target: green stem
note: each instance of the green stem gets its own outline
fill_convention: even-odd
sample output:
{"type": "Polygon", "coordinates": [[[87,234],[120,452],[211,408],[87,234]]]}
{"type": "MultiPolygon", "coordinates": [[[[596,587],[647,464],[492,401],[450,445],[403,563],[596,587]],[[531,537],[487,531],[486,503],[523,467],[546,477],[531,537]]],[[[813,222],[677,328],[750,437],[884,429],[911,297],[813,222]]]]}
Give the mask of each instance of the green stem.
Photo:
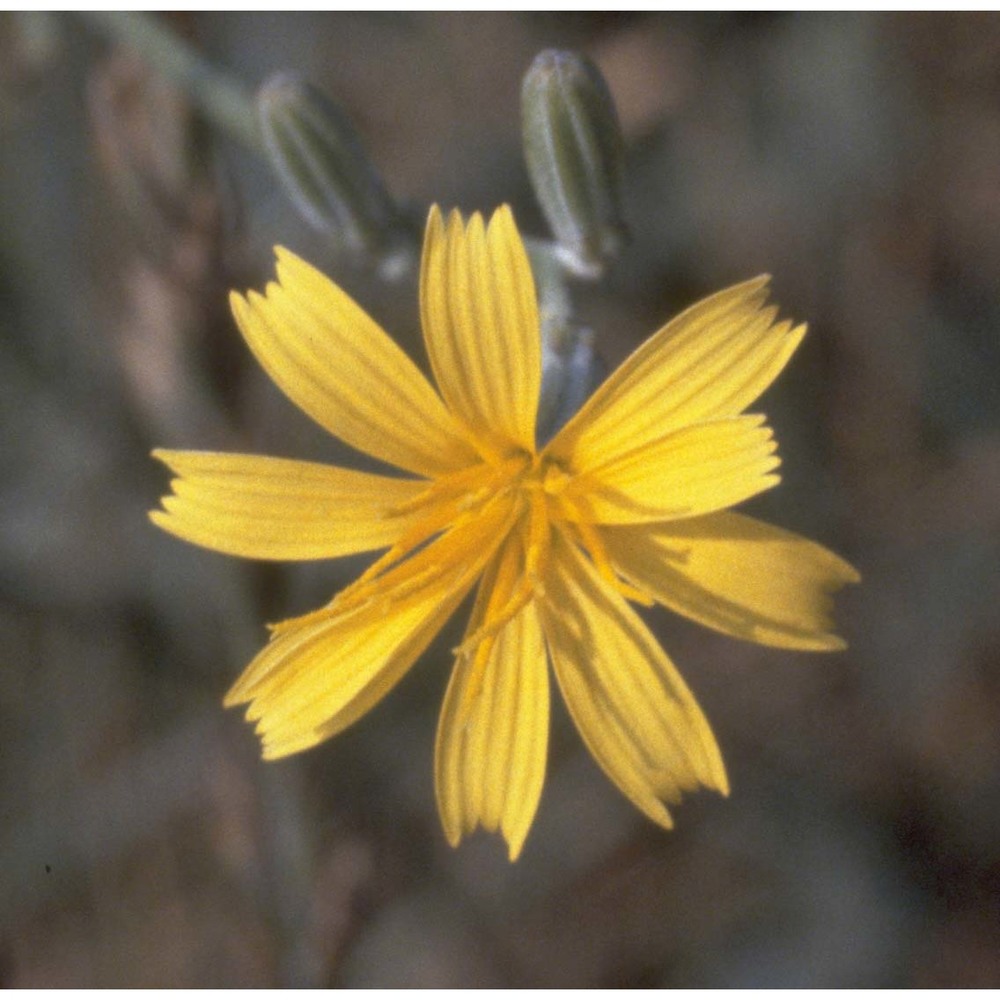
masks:
{"type": "Polygon", "coordinates": [[[538,300],[543,337],[548,338],[554,350],[558,350],[562,345],[562,340],[571,322],[573,307],[564,268],[556,253],[556,245],[552,241],[525,236],[524,241],[531,262],[538,300]]]}
{"type": "Polygon", "coordinates": [[[91,11],[79,13],[90,26],[111,40],[138,53],[161,74],[183,89],[206,117],[256,152],[263,151],[252,94],[238,82],[215,68],[180,37],[149,14],[117,11],[91,11]]]}

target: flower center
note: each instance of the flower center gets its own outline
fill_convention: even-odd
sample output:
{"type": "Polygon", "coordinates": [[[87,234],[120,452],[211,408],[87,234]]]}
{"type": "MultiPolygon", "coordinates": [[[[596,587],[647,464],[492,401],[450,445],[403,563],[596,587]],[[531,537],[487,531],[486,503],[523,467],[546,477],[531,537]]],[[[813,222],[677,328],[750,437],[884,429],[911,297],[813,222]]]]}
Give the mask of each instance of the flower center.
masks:
{"type": "Polygon", "coordinates": [[[568,490],[574,476],[560,463],[546,455],[519,450],[492,461],[481,462],[431,481],[421,493],[395,510],[390,516],[410,515],[410,525],[392,547],[374,562],[356,582],[340,593],[333,603],[343,611],[391,591],[398,597],[443,572],[480,565],[496,553],[495,576],[488,606],[484,609],[481,624],[465,640],[459,650],[467,655],[475,650],[477,661],[487,655],[498,632],[532,600],[543,596],[551,558],[553,533],[586,551],[601,575],[627,597],[650,604],[648,598],[619,579],[610,563],[597,526],[578,490],[568,490]]]}

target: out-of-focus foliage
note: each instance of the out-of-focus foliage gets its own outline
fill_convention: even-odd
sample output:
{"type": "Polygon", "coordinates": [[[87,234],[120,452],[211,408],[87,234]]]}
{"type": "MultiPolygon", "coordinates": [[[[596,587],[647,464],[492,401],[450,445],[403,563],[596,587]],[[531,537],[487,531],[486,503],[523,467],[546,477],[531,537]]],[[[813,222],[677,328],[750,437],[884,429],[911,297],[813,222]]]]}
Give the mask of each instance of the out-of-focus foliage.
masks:
{"type": "Polygon", "coordinates": [[[431,779],[433,731],[457,634],[453,629],[379,709],[345,734],[304,757],[263,765],[249,727],[220,708],[221,694],[265,637],[259,623],[316,606],[358,572],[358,560],[289,567],[242,563],[182,545],[149,527],[144,514],[166,485],[151,446],[217,448],[355,462],[283,400],[253,364],[225,307],[228,288],[262,285],[277,241],[324,267],[415,352],[416,292],[340,255],[299,217],[265,161],[206,125],[163,79],[71,20],[4,15],[0,23],[0,629],[5,653],[0,674],[0,969],[8,986],[337,985],[1000,986],[1000,16],[336,15],[178,16],[167,24],[249,86],[292,67],[338,101],[400,201],[486,210],[508,200],[526,231],[546,235],[520,151],[520,79],[543,47],[584,51],[606,75],[628,144],[623,187],[632,238],[603,283],[574,287],[574,315],[612,365],[678,308],[723,285],[767,270],[785,312],[811,322],[807,344],[766,400],[784,457],[784,484],[752,507],[848,555],[865,577],[837,615],[849,652],[822,658],[742,645],[656,612],[650,617],[711,718],[731,772],[733,797],[688,799],[669,835],[643,822],[597,772],[563,717],[556,717],[543,807],[520,863],[511,868],[497,839],[478,838],[452,852],[438,829],[431,779]]]}

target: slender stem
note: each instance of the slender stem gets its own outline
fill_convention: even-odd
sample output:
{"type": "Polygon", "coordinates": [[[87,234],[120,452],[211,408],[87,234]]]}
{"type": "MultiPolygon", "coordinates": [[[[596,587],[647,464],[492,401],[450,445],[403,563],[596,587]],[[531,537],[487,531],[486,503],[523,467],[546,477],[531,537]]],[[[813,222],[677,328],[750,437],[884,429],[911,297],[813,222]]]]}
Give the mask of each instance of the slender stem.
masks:
{"type": "Polygon", "coordinates": [[[134,50],[162,75],[184,89],[190,98],[210,120],[255,151],[263,152],[252,94],[241,84],[225,73],[215,68],[180,37],[149,14],[136,12],[108,11],[79,12],[91,27],[117,43],[134,50]]]}
{"type": "Polygon", "coordinates": [[[548,338],[551,347],[557,351],[561,346],[563,337],[571,321],[573,308],[564,268],[556,252],[556,245],[552,241],[525,236],[524,242],[530,258],[539,304],[543,337],[548,338]]]}

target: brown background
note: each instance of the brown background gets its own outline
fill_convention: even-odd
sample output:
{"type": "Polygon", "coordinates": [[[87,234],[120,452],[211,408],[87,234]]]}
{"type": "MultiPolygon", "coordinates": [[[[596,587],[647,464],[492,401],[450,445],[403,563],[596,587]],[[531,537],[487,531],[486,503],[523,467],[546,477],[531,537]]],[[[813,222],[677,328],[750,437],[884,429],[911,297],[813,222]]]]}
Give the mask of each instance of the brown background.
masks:
{"type": "Polygon", "coordinates": [[[1000,975],[1000,16],[724,16],[412,15],[189,16],[168,21],[217,65],[253,87],[279,68],[303,71],[346,109],[399,198],[486,210],[507,200],[528,232],[543,233],[519,151],[519,78],[542,47],[584,49],[606,72],[629,141],[627,199],[634,240],[604,283],[576,289],[577,310],[612,365],[680,307],[726,284],[768,270],[785,311],[812,324],[805,347],[764,402],[782,447],[784,484],[751,508],[838,549],[860,568],[865,582],[839,604],[846,655],[805,655],[741,645],[659,612],[649,617],[711,718],[731,772],[732,798],[690,797],[668,835],[644,821],[597,771],[559,708],[541,810],[519,865],[508,866],[500,840],[478,836],[452,852],[440,831],[432,796],[432,744],[454,627],[384,704],[343,736],[300,758],[263,766],[249,727],[219,706],[222,693],[264,638],[262,623],[318,605],[364,564],[354,560],[292,568],[245,563],[193,549],[155,531],[145,519],[168,477],[147,455],[152,446],[226,448],[333,461],[344,456],[275,392],[249,358],[226,311],[225,290],[264,282],[273,242],[287,243],[329,270],[411,349],[418,345],[413,285],[387,287],[340,259],[301,222],[264,162],[194,121],[184,100],[77,20],[0,20],[0,882],[0,976],[12,986],[374,985],[998,986],[1000,975]]]}

